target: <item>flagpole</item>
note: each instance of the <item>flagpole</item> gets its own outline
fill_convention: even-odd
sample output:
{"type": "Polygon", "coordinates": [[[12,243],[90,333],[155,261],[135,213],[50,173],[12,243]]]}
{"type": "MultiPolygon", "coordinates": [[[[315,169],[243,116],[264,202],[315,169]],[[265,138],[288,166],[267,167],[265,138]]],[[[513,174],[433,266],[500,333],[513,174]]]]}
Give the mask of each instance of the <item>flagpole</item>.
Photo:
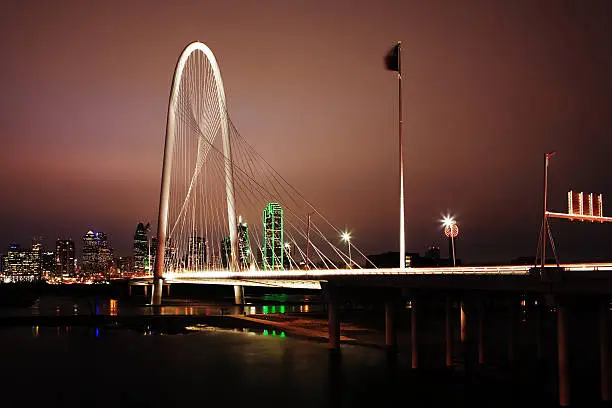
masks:
{"type": "Polygon", "coordinates": [[[402,114],[403,109],[402,106],[402,87],[401,64],[401,41],[398,41],[398,56],[397,54],[398,62],[398,83],[399,119],[398,134],[399,138],[400,178],[400,255],[400,263],[399,267],[401,270],[405,269],[405,234],[404,227],[405,229],[404,212],[404,174],[403,151],[402,129],[403,125],[402,114]]]}

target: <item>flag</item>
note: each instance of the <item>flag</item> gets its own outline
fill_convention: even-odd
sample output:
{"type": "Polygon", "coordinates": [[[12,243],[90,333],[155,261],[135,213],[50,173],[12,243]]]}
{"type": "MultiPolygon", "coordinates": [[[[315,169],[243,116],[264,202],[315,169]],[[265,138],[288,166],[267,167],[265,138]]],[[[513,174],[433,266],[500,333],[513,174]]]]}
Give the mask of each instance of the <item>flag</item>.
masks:
{"type": "Polygon", "coordinates": [[[398,42],[388,53],[385,58],[385,65],[387,70],[395,71],[399,72],[399,52],[400,43],[398,42]]]}

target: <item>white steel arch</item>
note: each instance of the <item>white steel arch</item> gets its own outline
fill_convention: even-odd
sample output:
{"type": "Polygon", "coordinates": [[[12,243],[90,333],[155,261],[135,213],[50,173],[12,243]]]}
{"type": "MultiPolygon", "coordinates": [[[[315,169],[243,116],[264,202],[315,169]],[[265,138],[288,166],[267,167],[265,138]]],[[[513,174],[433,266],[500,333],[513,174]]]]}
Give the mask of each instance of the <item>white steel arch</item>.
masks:
{"type": "Polygon", "coordinates": [[[178,60],[173,79],[168,109],[167,123],[164,152],[157,231],[158,241],[154,270],[154,284],[152,298],[152,304],[156,305],[161,303],[161,293],[163,285],[164,259],[168,228],[168,215],[172,166],[172,158],[174,149],[176,126],[176,111],[183,72],[185,65],[192,53],[201,52],[205,55],[213,70],[216,86],[223,146],[227,204],[230,241],[231,241],[231,269],[236,270],[237,236],[237,228],[235,210],[234,183],[229,128],[226,104],[226,99],[220,71],[215,57],[211,50],[204,44],[200,42],[193,42],[184,49],[178,60]]]}

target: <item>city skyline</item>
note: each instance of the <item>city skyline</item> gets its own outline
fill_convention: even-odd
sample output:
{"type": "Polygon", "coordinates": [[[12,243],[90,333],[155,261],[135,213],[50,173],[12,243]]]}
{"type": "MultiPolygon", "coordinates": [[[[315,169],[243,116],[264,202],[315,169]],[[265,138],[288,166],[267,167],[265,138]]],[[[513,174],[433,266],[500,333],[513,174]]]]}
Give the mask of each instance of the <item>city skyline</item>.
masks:
{"type": "MultiPolygon", "coordinates": [[[[544,152],[556,150],[550,169],[549,210],[565,211],[567,190],[603,193],[604,215],[612,213],[607,198],[612,192],[611,165],[606,156],[612,122],[610,97],[612,58],[609,23],[610,5],[603,3],[516,6],[475,3],[471,6],[346,2],[256,6],[246,3],[234,12],[243,32],[251,33],[248,43],[242,34],[223,28],[214,16],[229,12],[231,6],[182,3],[178,8],[160,3],[149,8],[148,24],[139,24],[140,8],[133,4],[121,5],[122,13],[113,13],[113,3],[92,5],[64,2],[59,6],[32,2],[8,5],[0,48],[5,55],[15,55],[0,70],[4,92],[0,97],[3,149],[0,165],[5,198],[1,219],[0,248],[42,234],[47,245],[59,237],[78,239],[88,229],[108,232],[118,253],[130,254],[134,227],[141,219],[151,223],[155,232],[164,133],[170,81],[178,52],[196,38],[208,43],[218,57],[225,84],[231,118],[240,131],[271,164],[338,226],[351,230],[355,245],[369,254],[397,251],[396,98],[395,74],[385,71],[381,60],[396,40],[403,40],[405,101],[406,252],[423,252],[428,245],[445,243],[439,219],[448,212],[454,214],[461,229],[460,257],[474,262],[534,255],[540,226],[544,152]],[[184,20],[187,15],[194,15],[169,36],[155,28],[184,20]],[[271,158],[264,153],[282,145],[288,153],[271,158]]],[[[605,239],[611,226],[560,222],[551,223],[561,259],[605,257],[609,252],[605,239]]]]}

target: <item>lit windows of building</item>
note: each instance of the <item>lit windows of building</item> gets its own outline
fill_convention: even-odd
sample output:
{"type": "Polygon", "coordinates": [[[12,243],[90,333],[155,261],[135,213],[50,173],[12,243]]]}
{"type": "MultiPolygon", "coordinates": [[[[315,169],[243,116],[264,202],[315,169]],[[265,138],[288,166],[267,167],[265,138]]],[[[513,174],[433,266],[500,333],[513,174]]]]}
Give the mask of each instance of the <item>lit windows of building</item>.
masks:
{"type": "Polygon", "coordinates": [[[142,273],[151,268],[151,259],[147,234],[150,230],[150,225],[148,222],[145,226],[143,223],[138,223],[134,236],[133,244],[134,272],[138,273],[142,273]]]}
{"type": "Polygon", "coordinates": [[[283,210],[278,203],[268,203],[263,212],[263,239],[264,243],[263,254],[263,265],[265,270],[283,269],[284,262],[284,241],[283,210]]]}
{"type": "Polygon", "coordinates": [[[58,239],[56,243],[55,261],[56,267],[55,271],[57,279],[62,280],[68,277],[74,277],[76,269],[75,248],[73,240],[68,240],[58,239]]]}

